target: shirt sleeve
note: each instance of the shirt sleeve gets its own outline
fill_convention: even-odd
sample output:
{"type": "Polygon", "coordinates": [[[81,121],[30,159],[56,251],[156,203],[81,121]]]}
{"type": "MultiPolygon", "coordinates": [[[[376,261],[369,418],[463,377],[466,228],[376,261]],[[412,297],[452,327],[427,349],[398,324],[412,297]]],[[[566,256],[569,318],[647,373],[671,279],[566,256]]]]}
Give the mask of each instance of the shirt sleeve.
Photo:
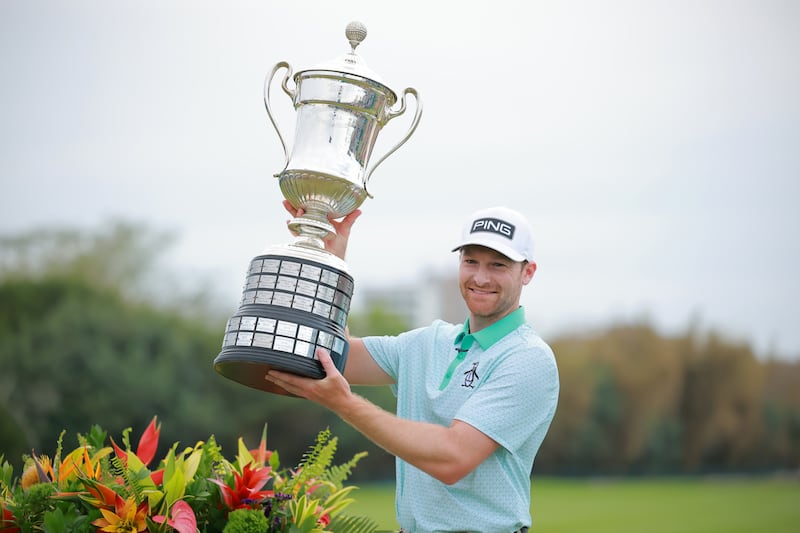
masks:
{"type": "Polygon", "coordinates": [[[373,359],[381,368],[385,372],[396,382],[398,377],[399,357],[400,349],[398,349],[399,337],[391,336],[374,336],[361,338],[365,346],[373,359]]]}
{"type": "Polygon", "coordinates": [[[419,368],[419,358],[425,358],[428,352],[423,348],[429,345],[437,329],[438,320],[432,326],[419,328],[402,333],[396,336],[384,336],[362,337],[364,344],[373,359],[395,382],[391,387],[393,392],[397,395],[397,383],[408,376],[409,370],[419,368]]]}

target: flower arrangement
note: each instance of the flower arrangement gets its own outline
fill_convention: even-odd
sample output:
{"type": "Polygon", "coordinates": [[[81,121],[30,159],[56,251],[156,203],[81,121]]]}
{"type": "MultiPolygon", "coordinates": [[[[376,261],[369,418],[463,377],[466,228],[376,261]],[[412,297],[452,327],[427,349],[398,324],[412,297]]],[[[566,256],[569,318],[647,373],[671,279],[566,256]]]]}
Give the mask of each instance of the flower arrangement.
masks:
{"type": "Polygon", "coordinates": [[[78,435],[79,447],[63,454],[62,444],[64,433],[60,434],[54,458],[35,454],[24,458],[25,468],[20,477],[14,477],[12,466],[0,456],[0,533],[27,533],[43,531],[48,533],[87,532],[140,533],[212,533],[318,533],[340,531],[371,533],[377,528],[369,518],[345,515],[342,511],[351,503],[354,486],[344,486],[344,482],[365,452],[357,454],[345,464],[332,464],[338,440],[327,429],[320,432],[296,469],[281,468],[278,453],[266,449],[266,425],[257,448],[249,450],[240,437],[235,461],[227,461],[213,436],[179,452],[176,442],[154,469],[150,469],[158,446],[160,427],[155,416],[141,436],[135,451],[130,444],[130,428],[122,432],[121,445],[111,439],[110,446],[106,444],[107,433],[95,425],[86,435],[78,435]]]}

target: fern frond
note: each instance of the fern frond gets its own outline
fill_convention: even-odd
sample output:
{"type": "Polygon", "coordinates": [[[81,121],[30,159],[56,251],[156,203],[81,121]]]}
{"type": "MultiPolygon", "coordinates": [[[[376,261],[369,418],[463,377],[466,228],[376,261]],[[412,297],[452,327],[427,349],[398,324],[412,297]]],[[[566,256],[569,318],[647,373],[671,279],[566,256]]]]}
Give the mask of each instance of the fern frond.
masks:
{"type": "Polygon", "coordinates": [[[115,455],[109,457],[109,461],[110,465],[109,472],[114,476],[120,476],[125,477],[127,469],[119,457],[115,455]]]}
{"type": "Polygon", "coordinates": [[[323,451],[333,443],[334,449],[339,439],[335,437],[331,438],[331,432],[329,428],[327,428],[318,432],[315,442],[303,455],[300,466],[304,468],[320,463],[323,459],[321,457],[323,451]]]}
{"type": "Polygon", "coordinates": [[[110,457],[110,472],[113,476],[120,477],[125,481],[124,486],[127,490],[122,496],[126,498],[132,495],[135,497],[137,504],[142,503],[144,496],[140,478],[132,475],[131,471],[127,467],[118,456],[115,455],[110,457]]]}
{"type": "Polygon", "coordinates": [[[323,479],[326,469],[331,465],[338,443],[338,437],[331,438],[331,433],[329,428],[319,432],[317,436],[315,444],[304,454],[299,466],[299,473],[293,480],[293,487],[302,485],[313,479],[323,479]]]}
{"type": "Polygon", "coordinates": [[[219,476],[223,476],[228,473],[227,462],[222,453],[222,448],[216,442],[214,435],[211,435],[208,440],[203,445],[204,456],[208,457],[211,463],[212,471],[219,476]]]}
{"type": "Polygon", "coordinates": [[[130,434],[133,428],[130,427],[126,428],[122,431],[122,440],[124,447],[125,450],[132,450],[131,444],[130,441],[130,434]]]}
{"type": "Polygon", "coordinates": [[[364,533],[374,533],[378,531],[378,525],[370,518],[366,516],[350,516],[341,514],[333,517],[326,530],[333,532],[364,533]]]}
{"type": "Polygon", "coordinates": [[[357,464],[361,459],[368,455],[367,452],[360,452],[355,455],[346,463],[329,467],[323,478],[333,483],[337,488],[341,488],[350,475],[357,464]]]}

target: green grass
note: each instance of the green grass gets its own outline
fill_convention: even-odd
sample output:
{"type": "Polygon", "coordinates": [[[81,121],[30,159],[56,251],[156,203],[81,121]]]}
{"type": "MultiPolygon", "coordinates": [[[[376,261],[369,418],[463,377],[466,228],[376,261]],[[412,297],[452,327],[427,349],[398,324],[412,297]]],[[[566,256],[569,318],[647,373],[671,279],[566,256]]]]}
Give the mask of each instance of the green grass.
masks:
{"type": "MultiPolygon", "coordinates": [[[[656,478],[608,480],[547,478],[535,477],[532,492],[533,532],[562,533],[759,533],[800,533],[800,481],[767,478],[661,479],[656,478]]],[[[369,516],[387,531],[398,530],[394,514],[394,486],[390,484],[362,485],[354,495],[357,501],[347,509],[349,513],[369,516]]]]}
{"type": "Polygon", "coordinates": [[[386,483],[359,485],[359,489],[350,494],[357,501],[346,508],[346,514],[368,516],[377,523],[380,528],[389,531],[397,531],[399,527],[395,518],[394,495],[395,497],[395,485],[393,483],[386,483]]]}

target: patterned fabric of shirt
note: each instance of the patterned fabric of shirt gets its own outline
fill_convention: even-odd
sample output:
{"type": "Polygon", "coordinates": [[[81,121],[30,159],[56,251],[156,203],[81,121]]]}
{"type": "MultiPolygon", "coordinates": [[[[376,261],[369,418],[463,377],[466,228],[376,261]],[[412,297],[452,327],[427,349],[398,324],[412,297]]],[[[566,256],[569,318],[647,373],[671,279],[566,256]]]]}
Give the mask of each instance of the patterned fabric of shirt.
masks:
{"type": "Polygon", "coordinates": [[[397,398],[397,414],[400,418],[449,426],[454,418],[468,423],[498,443],[498,449],[468,475],[452,485],[445,484],[398,458],[396,462],[396,510],[398,522],[404,530],[416,533],[448,531],[501,532],[508,533],[523,526],[530,526],[530,477],[535,456],[554,416],[559,392],[558,372],[552,350],[524,320],[524,310],[520,307],[517,311],[472,336],[468,334],[468,323],[457,325],[436,321],[427,327],[416,329],[397,336],[365,337],[364,343],[377,364],[395,380],[392,389],[397,398]],[[464,347],[474,340],[467,351],[459,353],[462,342],[464,347]]]}

